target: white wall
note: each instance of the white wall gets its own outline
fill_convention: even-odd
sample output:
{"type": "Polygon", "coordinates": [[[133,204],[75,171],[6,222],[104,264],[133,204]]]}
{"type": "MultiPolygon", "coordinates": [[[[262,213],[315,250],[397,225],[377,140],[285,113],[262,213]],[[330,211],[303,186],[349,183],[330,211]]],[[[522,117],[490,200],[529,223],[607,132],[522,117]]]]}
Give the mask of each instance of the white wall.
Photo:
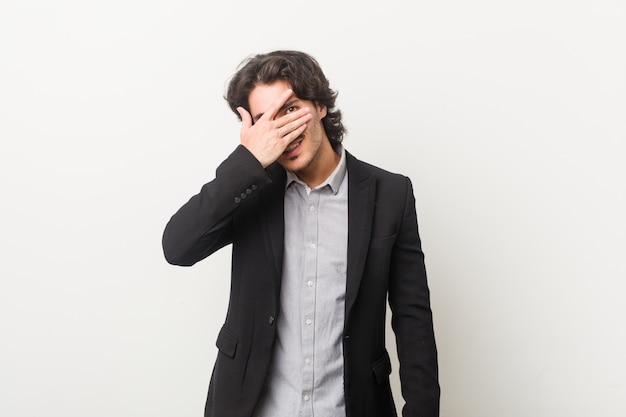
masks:
{"type": "Polygon", "coordinates": [[[141,1],[3,0],[0,4],[0,171],[2,187],[0,211],[0,415],[8,417],[201,416],[215,353],[214,341],[226,309],[229,268],[228,248],[189,269],[166,265],[160,249],[161,232],[170,215],[213,176],[215,167],[238,143],[238,124],[221,97],[228,79],[245,55],[280,48],[303,49],[317,57],[340,96],[339,101],[350,133],[345,146],[358,157],[413,178],[429,275],[440,356],[443,417],[485,417],[622,416],[626,414],[626,302],[626,170],[624,161],[626,146],[626,11],[623,1],[491,1],[279,2],[141,1]]]}

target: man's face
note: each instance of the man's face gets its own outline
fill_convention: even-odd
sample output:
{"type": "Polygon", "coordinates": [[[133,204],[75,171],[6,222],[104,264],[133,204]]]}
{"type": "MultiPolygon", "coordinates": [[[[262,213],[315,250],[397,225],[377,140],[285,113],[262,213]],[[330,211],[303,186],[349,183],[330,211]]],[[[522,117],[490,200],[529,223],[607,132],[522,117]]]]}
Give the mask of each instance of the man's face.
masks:
{"type": "MultiPolygon", "coordinates": [[[[326,108],[315,104],[310,101],[300,99],[293,93],[275,117],[276,118],[305,107],[310,109],[312,117],[303,133],[289,144],[284,152],[277,160],[286,170],[304,175],[309,174],[316,169],[320,162],[331,148],[323,127],[322,120],[326,115],[326,108]]],[[[264,84],[256,86],[249,95],[250,112],[255,122],[262,115],[280,98],[281,94],[291,87],[287,82],[280,80],[270,84],[264,84]]]]}

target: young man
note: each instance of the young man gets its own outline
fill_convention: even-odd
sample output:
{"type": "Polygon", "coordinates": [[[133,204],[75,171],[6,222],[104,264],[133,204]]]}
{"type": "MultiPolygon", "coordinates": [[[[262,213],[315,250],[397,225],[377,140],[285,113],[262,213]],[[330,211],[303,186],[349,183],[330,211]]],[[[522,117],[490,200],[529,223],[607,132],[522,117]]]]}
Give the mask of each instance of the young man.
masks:
{"type": "Polygon", "coordinates": [[[392,325],[396,336],[404,407],[403,417],[434,417],[439,415],[439,393],[437,359],[427,281],[417,224],[414,198],[410,180],[361,162],[344,150],[341,144],[344,132],[340,111],[335,108],[335,95],[316,60],[303,52],[277,51],[246,59],[232,79],[225,98],[242,122],[241,143],[217,169],[215,178],[176,212],[164,230],[163,245],[166,260],[175,265],[192,265],[226,245],[232,244],[231,294],[226,319],[217,339],[218,355],[211,380],[205,413],[206,417],[387,417],[396,416],[389,380],[391,365],[385,346],[385,319],[387,296],[392,310],[392,325]]]}

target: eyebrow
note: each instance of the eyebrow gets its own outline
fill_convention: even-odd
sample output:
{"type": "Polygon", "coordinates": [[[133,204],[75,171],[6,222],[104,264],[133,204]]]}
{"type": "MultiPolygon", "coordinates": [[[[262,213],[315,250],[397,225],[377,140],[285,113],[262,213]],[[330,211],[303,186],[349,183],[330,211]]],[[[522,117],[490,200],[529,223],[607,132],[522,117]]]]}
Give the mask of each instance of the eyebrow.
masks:
{"type": "MultiPolygon", "coordinates": [[[[277,114],[281,112],[290,107],[298,101],[300,100],[296,99],[295,100],[291,100],[287,102],[278,110],[277,114]]],[[[253,117],[253,121],[255,122],[259,119],[265,114],[263,113],[259,113],[253,117]]]]}

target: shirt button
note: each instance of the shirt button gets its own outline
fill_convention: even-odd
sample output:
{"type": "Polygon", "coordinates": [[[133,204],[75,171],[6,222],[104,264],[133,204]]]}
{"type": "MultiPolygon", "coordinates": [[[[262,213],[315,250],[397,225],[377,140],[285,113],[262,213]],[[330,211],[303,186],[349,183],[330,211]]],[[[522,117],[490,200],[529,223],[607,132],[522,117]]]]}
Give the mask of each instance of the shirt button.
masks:
{"type": "Polygon", "coordinates": [[[316,247],[315,243],[312,243],[308,246],[310,246],[310,248],[314,249],[316,247]]]}
{"type": "Polygon", "coordinates": [[[314,206],[310,206],[309,209],[309,211],[313,212],[314,210],[315,212],[315,207],[314,206]]]}
{"type": "Polygon", "coordinates": [[[311,359],[307,358],[306,357],[305,362],[306,364],[310,364],[311,363],[311,359]]]}
{"type": "Polygon", "coordinates": [[[305,323],[308,325],[311,325],[312,324],[312,320],[310,319],[306,319],[305,323]]]}
{"type": "Polygon", "coordinates": [[[311,280],[310,279],[307,283],[308,286],[311,287],[313,286],[313,281],[311,280]]]}
{"type": "Polygon", "coordinates": [[[310,399],[311,398],[307,395],[306,394],[303,398],[305,401],[309,401],[310,399]]]}

